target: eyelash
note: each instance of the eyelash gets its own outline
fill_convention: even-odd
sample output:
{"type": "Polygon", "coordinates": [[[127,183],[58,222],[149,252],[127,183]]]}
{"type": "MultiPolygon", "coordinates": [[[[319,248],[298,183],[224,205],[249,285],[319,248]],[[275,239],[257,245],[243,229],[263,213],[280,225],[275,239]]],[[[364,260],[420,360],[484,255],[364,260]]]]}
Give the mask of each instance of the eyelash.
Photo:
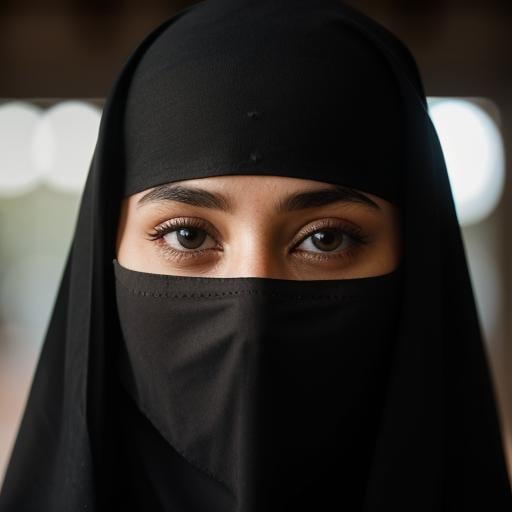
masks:
{"type": "MultiPolygon", "coordinates": [[[[350,260],[361,246],[368,243],[369,236],[363,234],[362,230],[358,227],[352,224],[338,220],[327,219],[314,225],[301,234],[300,240],[294,244],[292,248],[299,246],[312,235],[319,231],[336,228],[351,239],[351,246],[347,249],[332,255],[324,255],[305,250],[299,250],[298,253],[305,253],[305,258],[320,261],[331,260],[337,258],[341,258],[350,260]]],[[[183,227],[190,227],[202,230],[209,236],[216,241],[206,223],[196,218],[188,218],[172,219],[155,227],[153,233],[148,233],[149,237],[147,239],[158,244],[165,255],[174,261],[199,257],[207,251],[216,250],[216,248],[212,248],[183,251],[176,250],[168,245],[163,239],[164,236],[183,227]]]]}

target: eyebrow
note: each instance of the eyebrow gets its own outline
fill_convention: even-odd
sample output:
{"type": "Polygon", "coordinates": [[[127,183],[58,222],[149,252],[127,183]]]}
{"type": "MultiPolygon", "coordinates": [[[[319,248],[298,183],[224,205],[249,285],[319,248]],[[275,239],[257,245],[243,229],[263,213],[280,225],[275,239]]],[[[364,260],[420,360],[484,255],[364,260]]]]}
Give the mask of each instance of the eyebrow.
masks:
{"type": "MultiPolygon", "coordinates": [[[[353,189],[339,185],[332,186],[334,187],[317,190],[294,193],[278,201],[276,205],[276,211],[280,214],[292,212],[309,208],[324,206],[339,202],[363,204],[377,210],[381,210],[380,206],[367,196],[353,189]]],[[[139,199],[137,203],[137,208],[152,203],[159,203],[171,201],[179,202],[194,206],[219,210],[226,213],[234,213],[233,204],[223,195],[195,187],[191,188],[176,184],[168,183],[156,187],[139,199]]]]}

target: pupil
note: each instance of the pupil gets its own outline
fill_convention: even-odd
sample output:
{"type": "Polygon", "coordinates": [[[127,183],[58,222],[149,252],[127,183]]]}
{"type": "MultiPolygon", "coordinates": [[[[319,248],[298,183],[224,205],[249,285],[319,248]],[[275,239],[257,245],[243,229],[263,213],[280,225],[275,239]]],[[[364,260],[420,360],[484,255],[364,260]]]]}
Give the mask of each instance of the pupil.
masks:
{"type": "Polygon", "coordinates": [[[204,232],[202,238],[201,236],[197,237],[199,230],[192,228],[185,227],[178,230],[177,235],[179,242],[185,247],[189,249],[195,249],[201,245],[206,235],[204,232]]]}
{"type": "Polygon", "coordinates": [[[313,244],[319,249],[328,251],[333,250],[339,246],[342,240],[343,234],[338,231],[334,230],[324,230],[316,232],[313,236],[313,244]],[[324,245],[324,247],[321,246],[324,245]]]}

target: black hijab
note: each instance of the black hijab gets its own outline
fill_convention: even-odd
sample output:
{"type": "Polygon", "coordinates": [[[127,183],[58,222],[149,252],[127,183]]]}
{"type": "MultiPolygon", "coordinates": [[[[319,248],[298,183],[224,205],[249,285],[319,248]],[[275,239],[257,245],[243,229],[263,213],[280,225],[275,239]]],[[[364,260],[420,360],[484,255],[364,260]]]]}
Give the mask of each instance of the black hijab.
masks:
{"type": "Polygon", "coordinates": [[[380,25],[346,5],[333,0],[206,0],[178,12],[150,33],[133,52],[106,98],[98,137],[57,297],[0,497],[0,511],[198,510],[221,511],[287,510],[328,506],[367,511],[512,510],[512,503],[491,376],[443,154],[428,113],[423,86],[413,56],[399,40],[380,25]],[[151,274],[124,269],[115,259],[116,230],[123,197],[166,182],[226,174],[264,174],[320,180],[371,192],[402,207],[404,258],[396,272],[368,278],[316,281],[292,281],[257,278],[201,278],[151,274]]]}

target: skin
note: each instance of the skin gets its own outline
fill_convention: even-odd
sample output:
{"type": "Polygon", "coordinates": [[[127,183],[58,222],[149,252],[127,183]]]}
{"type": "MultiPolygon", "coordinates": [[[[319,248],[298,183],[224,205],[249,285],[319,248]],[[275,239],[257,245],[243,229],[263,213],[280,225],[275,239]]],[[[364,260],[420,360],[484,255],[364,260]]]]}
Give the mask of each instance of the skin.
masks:
{"type": "Polygon", "coordinates": [[[397,206],[375,195],[358,190],[378,205],[378,209],[361,202],[336,202],[328,205],[308,207],[297,211],[278,213],[275,206],[278,201],[293,193],[331,188],[332,184],[319,181],[277,176],[236,175],[232,176],[217,176],[179,181],[171,184],[197,188],[224,195],[233,205],[234,211],[230,213],[203,206],[191,205],[172,200],[136,204],[143,196],[158,187],[153,187],[123,199],[117,233],[116,256],[122,266],[136,271],[183,276],[212,277],[260,277],[301,280],[369,277],[389,273],[398,266],[402,253],[400,212],[397,206]],[[186,221],[193,218],[203,224],[197,226],[170,226],[170,232],[155,240],[150,239],[159,235],[155,228],[180,219],[186,221]],[[357,239],[346,229],[356,227],[365,238],[366,243],[357,243],[357,239]],[[170,248],[185,256],[176,260],[170,248]]]}

